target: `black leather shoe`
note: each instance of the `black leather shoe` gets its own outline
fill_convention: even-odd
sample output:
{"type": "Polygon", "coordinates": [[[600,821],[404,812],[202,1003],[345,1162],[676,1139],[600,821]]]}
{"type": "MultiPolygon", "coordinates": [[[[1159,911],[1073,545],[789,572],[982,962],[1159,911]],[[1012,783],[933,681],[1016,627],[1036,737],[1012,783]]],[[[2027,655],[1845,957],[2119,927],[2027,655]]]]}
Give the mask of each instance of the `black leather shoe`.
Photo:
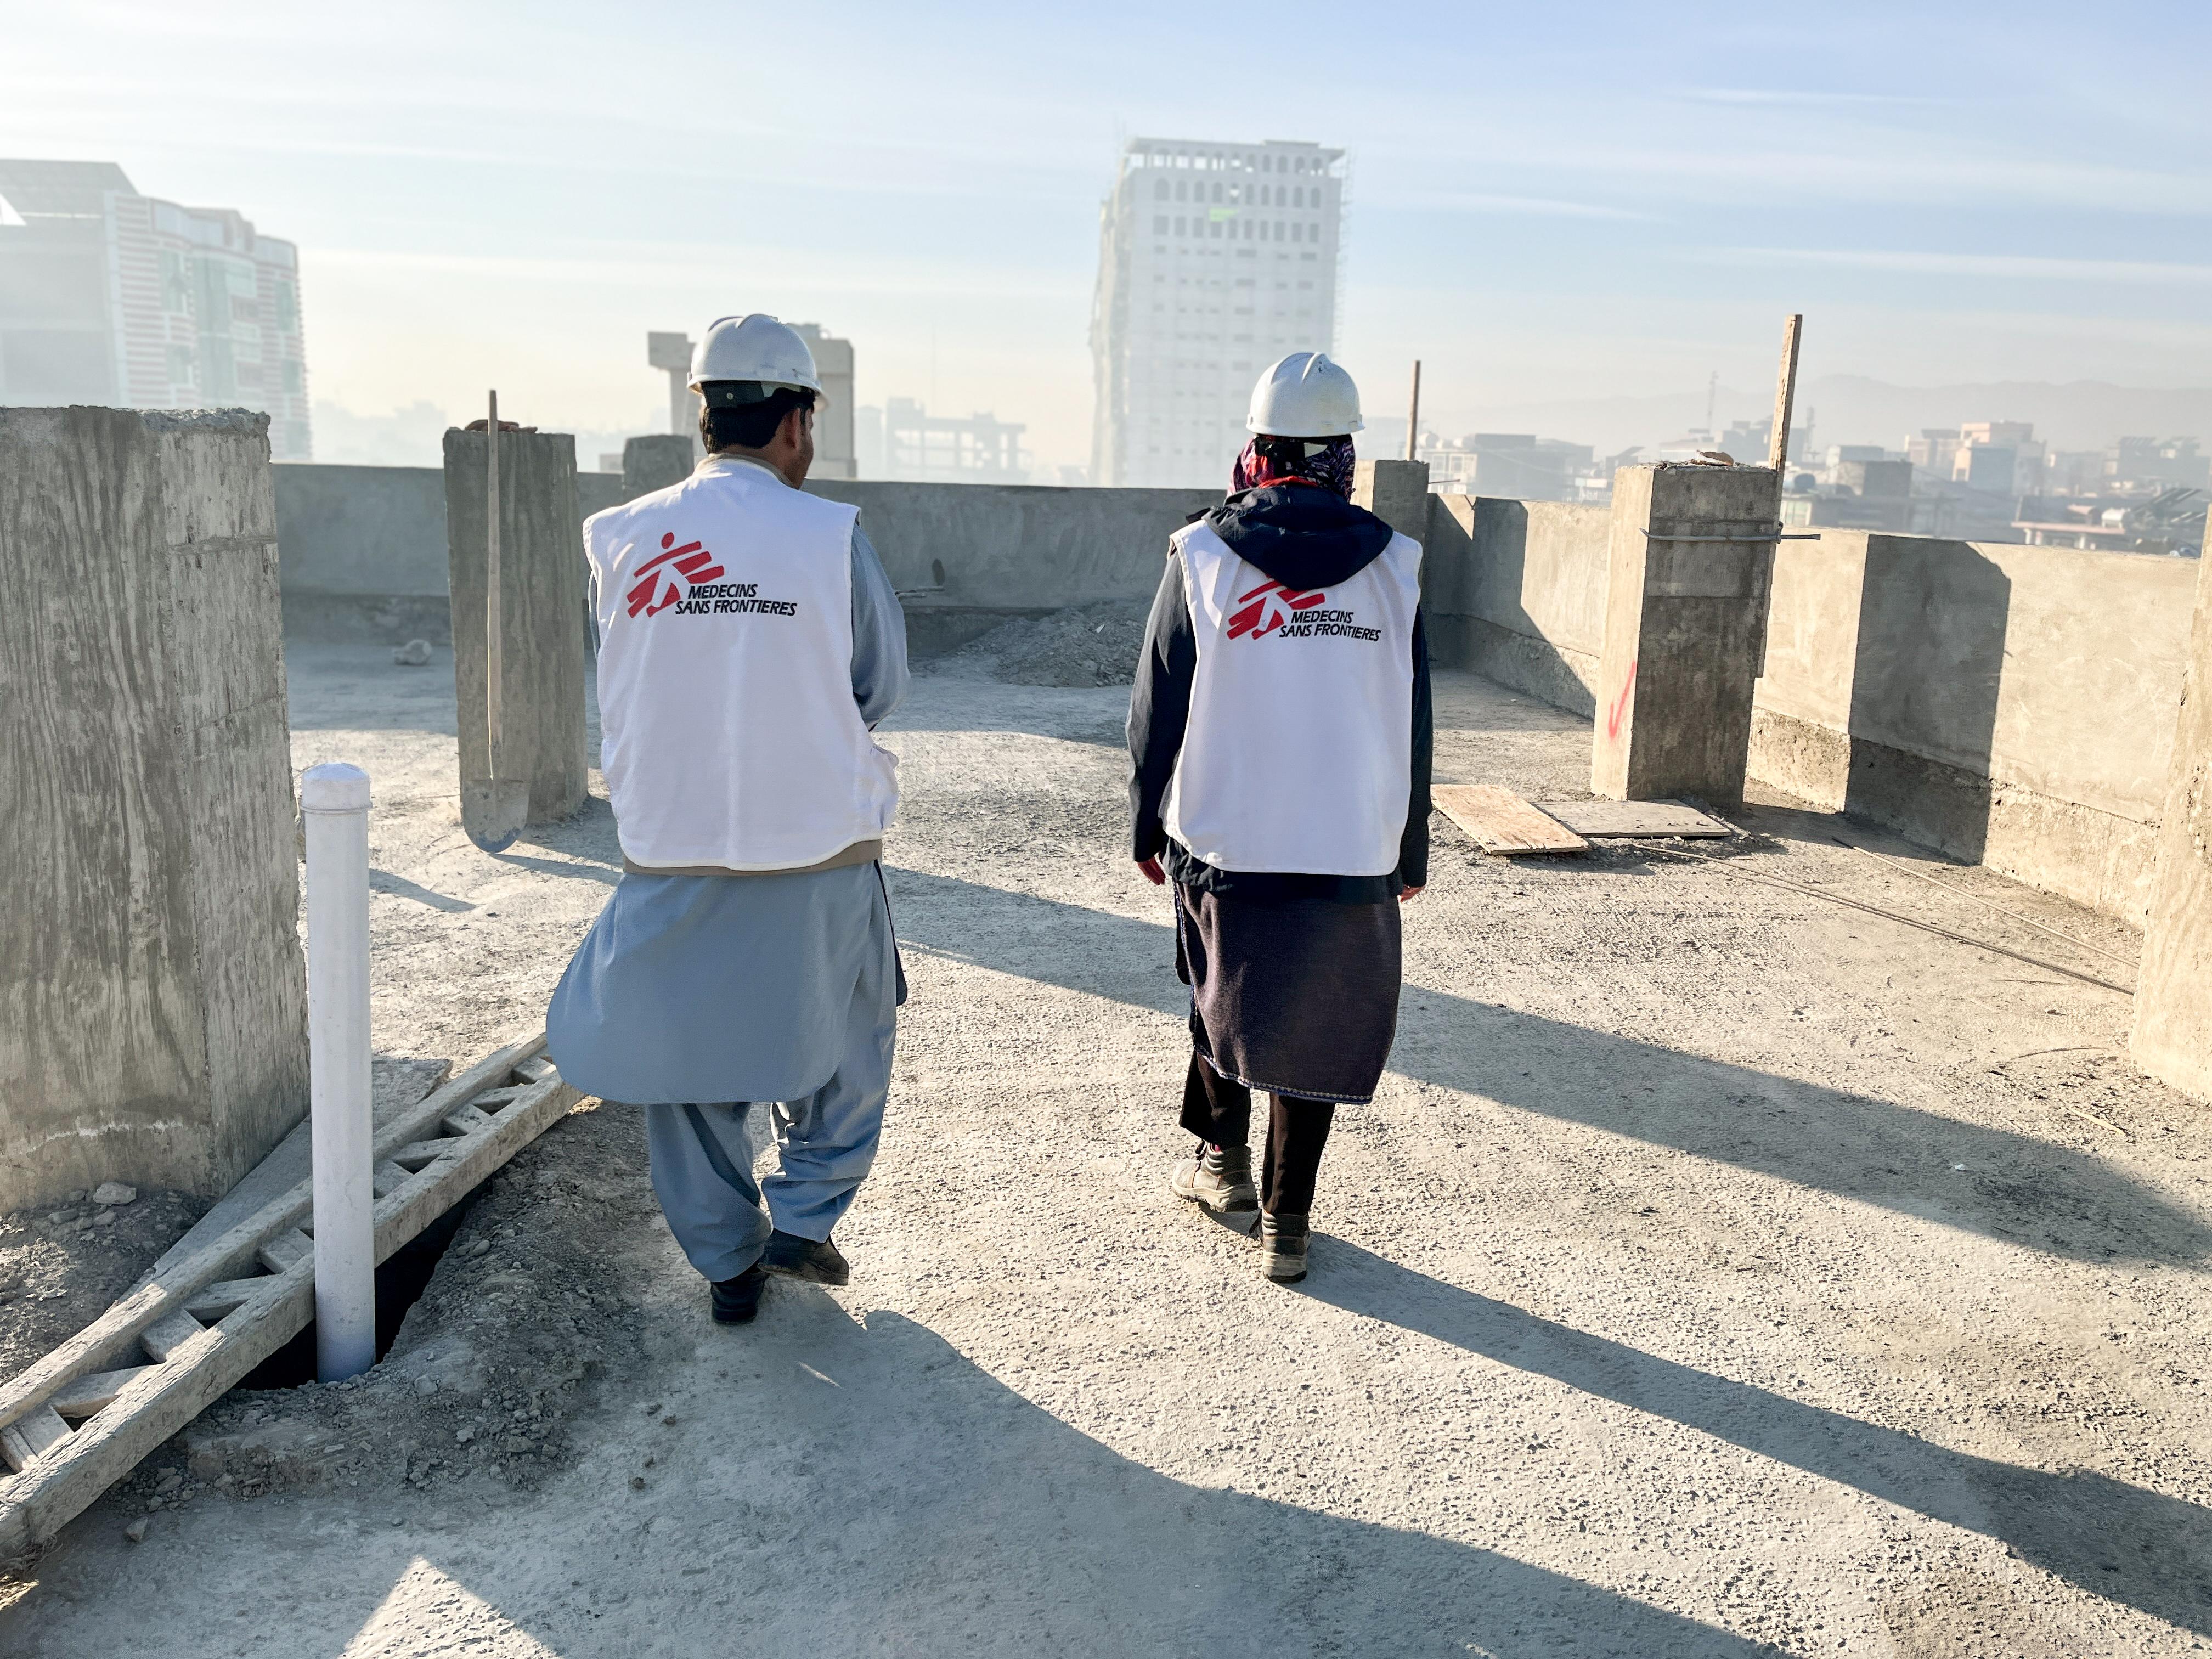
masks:
{"type": "Polygon", "coordinates": [[[779,1230],[773,1232],[758,1264],[769,1273],[804,1281],[831,1285],[846,1285],[849,1281],[851,1267],[830,1240],[811,1241],[779,1230]]]}
{"type": "Polygon", "coordinates": [[[767,1276],[765,1269],[757,1262],[732,1279],[711,1283],[712,1317],[717,1324],[735,1325],[750,1323],[756,1318],[767,1276]]]}

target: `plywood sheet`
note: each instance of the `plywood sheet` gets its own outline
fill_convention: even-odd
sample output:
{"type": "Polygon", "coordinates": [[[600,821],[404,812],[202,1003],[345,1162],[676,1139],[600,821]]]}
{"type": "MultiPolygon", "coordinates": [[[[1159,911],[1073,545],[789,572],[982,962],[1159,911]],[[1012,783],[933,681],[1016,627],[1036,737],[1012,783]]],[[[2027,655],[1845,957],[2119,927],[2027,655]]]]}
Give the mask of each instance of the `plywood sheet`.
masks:
{"type": "Polygon", "coordinates": [[[1678,800],[1595,800],[1545,802],[1541,810],[1570,830],[1586,837],[1724,837],[1733,833],[1731,826],[1678,800]]]}
{"type": "Polygon", "coordinates": [[[1433,804],[1487,852],[1502,856],[1540,853],[1578,853],[1588,849],[1586,841],[1510,790],[1491,785],[1443,785],[1432,790],[1433,804]]]}

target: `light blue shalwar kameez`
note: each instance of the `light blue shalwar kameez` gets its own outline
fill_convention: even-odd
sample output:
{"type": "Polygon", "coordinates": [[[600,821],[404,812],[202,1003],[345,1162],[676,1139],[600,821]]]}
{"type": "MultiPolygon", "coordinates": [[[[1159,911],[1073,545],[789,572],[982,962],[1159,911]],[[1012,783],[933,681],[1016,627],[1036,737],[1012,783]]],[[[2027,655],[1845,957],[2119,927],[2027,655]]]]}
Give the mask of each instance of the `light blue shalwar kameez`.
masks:
{"type": "MultiPolygon", "coordinates": [[[[879,1141],[892,1062],[896,1012],[906,993],[880,867],[873,863],[805,873],[746,876],[625,874],[556,988],[548,1012],[548,1048],[565,1079],[586,1094],[644,1107],[653,1188],[673,1234],[692,1266],[710,1280],[733,1279],[757,1260],[772,1229],[812,1240],[828,1239],[871,1167],[879,1141]],[[755,1184],[750,1108],[769,1103],[780,1171],[755,1184]]],[[[873,548],[856,524],[852,544],[853,692],[863,720],[872,726],[893,709],[908,686],[903,613],[873,548]]]]}

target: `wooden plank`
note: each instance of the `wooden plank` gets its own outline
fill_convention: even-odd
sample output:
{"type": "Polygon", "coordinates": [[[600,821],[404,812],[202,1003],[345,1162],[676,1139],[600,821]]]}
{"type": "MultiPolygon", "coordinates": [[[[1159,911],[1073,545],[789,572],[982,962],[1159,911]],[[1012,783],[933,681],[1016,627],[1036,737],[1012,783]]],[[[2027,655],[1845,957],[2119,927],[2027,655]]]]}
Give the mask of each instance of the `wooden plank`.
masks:
{"type": "Polygon", "coordinates": [[[24,1470],[46,1453],[70,1437],[74,1431],[51,1406],[40,1408],[0,1431],[0,1456],[13,1471],[24,1470]]]}
{"type": "Polygon", "coordinates": [[[139,1340],[149,1358],[157,1363],[166,1363],[191,1340],[204,1334],[205,1328],[185,1310],[178,1309],[169,1313],[142,1333],[139,1340]]]}
{"type": "Polygon", "coordinates": [[[531,1085],[527,1083],[489,1090],[477,1097],[471,1103],[475,1108],[488,1112],[495,1112],[500,1108],[526,1093],[531,1085]]]}
{"type": "MultiPolygon", "coordinates": [[[[260,1284],[253,1300],[198,1337],[175,1363],[147,1367],[49,1458],[0,1483],[0,1559],[18,1554],[52,1536],[144,1458],[309,1323],[313,1310],[312,1257],[260,1284]]],[[[570,1109],[580,1096],[556,1075],[501,1113],[489,1133],[468,1139],[460,1155],[438,1165],[432,1180],[416,1182],[376,1204],[375,1255],[381,1263],[570,1109]]]]}
{"type": "Polygon", "coordinates": [[[297,1227],[263,1243],[257,1253],[257,1260],[272,1273],[281,1273],[301,1260],[312,1257],[313,1248],[313,1240],[297,1227]]]}
{"type": "Polygon", "coordinates": [[[204,1325],[220,1322],[240,1307],[268,1291],[274,1282],[273,1276],[264,1274],[259,1277],[219,1281],[206,1287],[185,1303],[185,1310],[204,1325]]]}
{"type": "MultiPolygon", "coordinates": [[[[19,1419],[65,1383],[126,1357],[126,1349],[148,1327],[215,1280],[243,1275],[263,1242],[308,1219],[312,1207],[312,1181],[304,1180],[260,1212],[164,1270],[116,1303],[98,1321],[0,1387],[0,1427],[19,1419]]],[[[420,1138],[448,1112],[489,1087],[499,1085],[544,1047],[542,1030],[499,1049],[378,1130],[372,1157],[380,1160],[420,1138]]]]}
{"type": "Polygon", "coordinates": [[[133,1367],[94,1374],[78,1379],[54,1395],[48,1403],[52,1408],[67,1418],[83,1419],[93,1415],[112,1402],[122,1389],[148,1367],[133,1367]]]}
{"type": "Polygon", "coordinates": [[[191,1419],[307,1326],[313,1312],[312,1262],[285,1274],[273,1301],[238,1313],[207,1332],[192,1363],[149,1365],[114,1400],[35,1468],[0,1481],[0,1559],[19,1554],[52,1535],[191,1419]]]}
{"type": "Polygon", "coordinates": [[[518,1063],[514,1068],[514,1073],[529,1084],[541,1083],[556,1074],[556,1068],[551,1061],[541,1054],[518,1063]]]}
{"type": "Polygon", "coordinates": [[[1725,837],[1734,834],[1731,825],[1676,800],[1591,800],[1540,803],[1543,811],[1569,830],[1588,838],[1626,837],[1725,837]]]}
{"type": "Polygon", "coordinates": [[[1587,850],[1587,842],[1513,793],[1496,785],[1442,785],[1432,790],[1433,804],[1487,852],[1502,856],[1538,853],[1578,853],[1587,850]]]}

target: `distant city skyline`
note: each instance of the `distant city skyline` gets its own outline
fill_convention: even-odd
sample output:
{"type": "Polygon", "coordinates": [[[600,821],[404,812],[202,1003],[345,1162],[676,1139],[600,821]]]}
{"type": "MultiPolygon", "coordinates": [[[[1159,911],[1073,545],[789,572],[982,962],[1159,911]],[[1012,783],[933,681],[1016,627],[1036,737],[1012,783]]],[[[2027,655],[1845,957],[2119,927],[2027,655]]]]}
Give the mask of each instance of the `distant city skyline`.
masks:
{"type": "MultiPolygon", "coordinates": [[[[110,160],[155,198],[224,204],[296,243],[314,331],[314,399],[371,420],[422,404],[473,415],[487,387],[536,424],[587,431],[651,428],[660,388],[636,351],[640,335],[751,307],[811,321],[855,343],[860,404],[903,398],[1022,423],[1042,477],[1090,460],[1093,404],[1089,331],[1101,198],[1127,136],[1311,137],[1346,150],[1353,170],[1337,350],[1378,409],[1401,416],[1408,364],[1424,360],[1425,416],[1451,432],[1529,428],[1511,411],[1696,394],[1715,371],[1757,407],[1784,311],[1806,312],[1805,377],[1856,375],[1895,386],[2090,380],[2148,389],[2212,386],[2212,123],[2197,84],[2212,18],[2174,6],[1856,5],[1789,15],[1680,18],[1624,4],[1484,13],[1407,6],[1353,27],[1339,8],[1285,4],[1256,38],[1247,14],[1139,5],[1113,17],[992,5],[925,15],[881,5],[840,10],[835,74],[748,80],[741,99],[674,95],[669,65],[819,61],[825,26],[808,13],[747,12],[740,52],[723,9],[679,3],[619,14],[574,4],[334,12],[254,3],[188,10],[118,1],[95,9],[14,8],[0,64],[0,155],[110,160]]],[[[1609,449],[1606,433],[1541,421],[1540,433],[1609,449]]],[[[1905,433],[1835,431],[1838,439],[1898,443],[1905,433]]],[[[2030,418],[2020,410],[1975,408],[1959,419],[2030,418]]]]}

